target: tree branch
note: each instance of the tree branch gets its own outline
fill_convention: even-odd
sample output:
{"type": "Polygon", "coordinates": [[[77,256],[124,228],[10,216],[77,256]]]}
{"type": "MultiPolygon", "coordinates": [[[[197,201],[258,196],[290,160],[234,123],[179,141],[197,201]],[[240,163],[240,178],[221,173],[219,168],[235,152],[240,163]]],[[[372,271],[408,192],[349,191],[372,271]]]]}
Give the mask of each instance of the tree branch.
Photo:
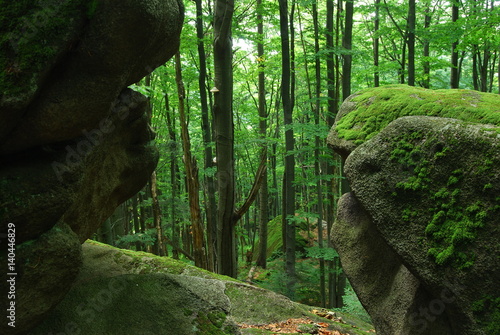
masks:
{"type": "Polygon", "coordinates": [[[247,198],[243,204],[239,209],[234,212],[233,219],[235,225],[241,217],[246,213],[256,198],[259,190],[261,186],[264,174],[267,168],[267,159],[266,161],[267,153],[267,148],[264,148],[261,155],[261,159],[260,164],[257,170],[254,182],[250,192],[247,198]]]}

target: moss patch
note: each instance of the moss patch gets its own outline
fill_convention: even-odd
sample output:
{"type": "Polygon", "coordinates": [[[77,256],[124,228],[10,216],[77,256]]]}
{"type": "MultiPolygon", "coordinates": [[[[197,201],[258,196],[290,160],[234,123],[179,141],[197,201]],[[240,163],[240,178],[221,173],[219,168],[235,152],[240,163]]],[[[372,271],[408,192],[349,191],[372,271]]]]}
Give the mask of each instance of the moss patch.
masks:
{"type": "Polygon", "coordinates": [[[472,308],[475,318],[479,319],[481,325],[487,334],[500,334],[500,297],[490,297],[488,296],[478,300],[473,304],[472,308]]]}
{"type": "MultiPolygon", "coordinates": [[[[237,281],[233,278],[216,274],[181,261],[173,259],[169,257],[163,257],[145,252],[141,252],[113,247],[106,244],[91,240],[87,240],[85,244],[94,246],[99,248],[92,248],[92,252],[97,254],[91,257],[98,258],[104,258],[101,264],[109,268],[112,265],[121,268],[121,273],[145,274],[156,273],[182,274],[210,279],[217,279],[227,281],[237,281]]],[[[86,249],[84,244],[84,256],[89,257],[86,254],[86,249]]]]}
{"type": "MultiPolygon", "coordinates": [[[[267,257],[273,257],[282,252],[283,245],[282,238],[282,216],[278,214],[275,218],[268,222],[268,230],[267,257]]],[[[296,218],[297,222],[296,237],[296,247],[298,251],[303,251],[307,244],[307,239],[303,237],[301,233],[307,230],[307,225],[304,219],[303,219],[298,216],[296,218]]],[[[256,250],[253,257],[254,261],[258,258],[259,254],[259,250],[256,250]]]]}
{"type": "Polygon", "coordinates": [[[81,24],[85,18],[85,13],[95,11],[95,1],[83,0],[70,1],[42,0],[35,1],[29,0],[20,0],[18,1],[2,1],[0,8],[0,31],[4,32],[0,36],[0,47],[2,51],[0,55],[0,90],[3,98],[8,100],[21,98],[26,94],[32,94],[37,88],[37,83],[44,75],[45,69],[50,69],[56,58],[63,53],[69,51],[75,32],[72,27],[81,24]]]}
{"type": "Polygon", "coordinates": [[[480,229],[499,215],[500,203],[495,191],[500,187],[491,166],[499,166],[500,162],[497,152],[498,148],[487,143],[473,143],[464,138],[457,140],[458,132],[438,133],[414,131],[393,139],[391,159],[401,166],[404,178],[395,185],[393,197],[407,200],[407,205],[402,211],[402,221],[413,222],[423,215],[431,217],[425,228],[425,234],[429,243],[428,253],[438,265],[450,264],[459,269],[469,268],[474,262],[474,254],[468,251],[468,247],[476,238],[480,229]],[[416,211],[412,201],[417,201],[429,199],[427,214],[416,211]],[[465,151],[469,152],[467,163],[456,161],[465,151]],[[479,182],[479,193],[471,198],[470,191],[479,182]],[[481,157],[474,154],[481,151],[481,157]],[[445,170],[451,166],[454,170],[445,170]],[[470,148],[475,148],[471,154],[470,148]],[[463,194],[469,192],[468,196],[463,194]]]}
{"type": "Polygon", "coordinates": [[[335,129],[339,138],[353,141],[356,145],[360,145],[377,134],[391,122],[396,119],[403,116],[434,116],[459,119],[464,121],[500,125],[500,98],[499,94],[484,93],[467,90],[431,90],[403,85],[392,85],[383,87],[367,89],[360,92],[351,100],[356,103],[356,108],[337,121],[335,129]]]}

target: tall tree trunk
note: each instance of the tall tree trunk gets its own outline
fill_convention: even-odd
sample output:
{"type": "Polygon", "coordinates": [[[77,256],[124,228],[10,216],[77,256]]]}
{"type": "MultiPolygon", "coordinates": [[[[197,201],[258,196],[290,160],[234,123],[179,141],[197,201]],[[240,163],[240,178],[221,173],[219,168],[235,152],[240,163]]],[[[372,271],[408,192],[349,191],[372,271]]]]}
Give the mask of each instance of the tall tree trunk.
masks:
{"type": "Polygon", "coordinates": [[[342,44],[344,51],[343,55],[342,78],[342,85],[343,101],[351,94],[351,79],[352,57],[352,34],[353,26],[354,0],[347,0],[345,10],[345,22],[343,39],[342,44]]]}
{"type": "Polygon", "coordinates": [[[375,0],[375,11],[374,32],[374,36],[375,34],[373,46],[374,64],[374,87],[379,87],[380,85],[379,61],[379,45],[380,39],[378,35],[379,34],[380,16],[380,0],[375,0]]]}
{"type": "Polygon", "coordinates": [[[163,234],[163,230],[161,224],[161,210],[159,201],[158,196],[158,188],[157,184],[156,171],[153,172],[150,178],[150,185],[152,198],[153,216],[154,227],[156,228],[157,236],[157,248],[156,253],[161,256],[167,256],[164,240],[163,234]]]}
{"type": "MultiPolygon", "coordinates": [[[[257,17],[258,39],[257,48],[259,63],[258,88],[259,131],[262,142],[263,159],[267,162],[267,143],[266,139],[267,133],[267,118],[265,86],[265,74],[264,51],[263,9],[262,0],[257,0],[257,17]]],[[[261,188],[259,194],[259,207],[260,211],[259,222],[259,256],[255,264],[265,269],[267,266],[267,227],[269,219],[269,207],[268,200],[269,200],[268,191],[267,170],[262,178],[263,178],[261,188]]]]}
{"type": "MultiPolygon", "coordinates": [[[[140,233],[144,235],[146,231],[146,222],[147,216],[145,208],[145,201],[143,192],[142,190],[137,194],[138,196],[139,201],[138,203],[139,213],[140,233]]],[[[144,243],[142,247],[144,251],[149,252],[151,252],[151,246],[148,244],[144,243]]]]}
{"type": "Polygon", "coordinates": [[[170,173],[171,195],[170,210],[171,214],[170,218],[171,220],[172,240],[169,244],[173,246],[172,254],[174,259],[179,259],[179,253],[181,237],[180,236],[180,224],[176,208],[176,201],[179,194],[180,194],[179,169],[177,162],[178,151],[177,148],[177,143],[174,118],[170,116],[170,109],[168,95],[165,94],[165,106],[167,123],[167,127],[169,135],[170,159],[170,173]]]}
{"type": "Polygon", "coordinates": [[[295,202],[294,177],[295,159],[293,154],[294,146],[294,135],[292,127],[292,104],[290,98],[290,82],[291,76],[290,53],[290,46],[288,20],[288,5],[287,0],[279,0],[280,24],[280,29],[282,62],[281,91],[285,130],[285,146],[286,152],[283,191],[283,198],[285,207],[283,209],[283,226],[285,233],[285,237],[284,244],[286,245],[285,254],[285,269],[287,276],[286,291],[289,296],[293,296],[296,279],[295,266],[295,202]]]}
{"type": "MultiPolygon", "coordinates": [[[[324,248],[323,241],[323,196],[321,179],[320,158],[322,144],[320,136],[315,135],[314,166],[316,182],[317,209],[318,217],[317,227],[318,231],[318,244],[320,249],[324,248]]],[[[320,109],[321,87],[321,68],[320,59],[317,55],[315,58],[315,71],[314,122],[318,130],[320,126],[320,109]]],[[[314,35],[314,44],[315,54],[318,55],[320,50],[319,43],[319,29],[317,3],[315,0],[312,4],[314,35]]],[[[319,258],[320,272],[320,288],[321,306],[326,307],[325,262],[324,258],[319,258]]]]}
{"type": "Polygon", "coordinates": [[[431,18],[430,3],[428,3],[425,8],[424,17],[424,29],[426,35],[423,40],[423,55],[424,59],[423,64],[423,79],[422,86],[425,88],[430,88],[430,62],[428,58],[430,55],[430,42],[428,36],[431,22],[431,18]]]}
{"type": "MultiPolygon", "coordinates": [[[[205,169],[209,169],[213,167],[213,153],[211,145],[212,140],[211,129],[209,114],[210,113],[208,99],[206,83],[207,75],[207,70],[206,55],[204,41],[203,16],[202,0],[196,0],[196,27],[198,43],[199,69],[199,89],[201,109],[201,115],[203,136],[204,148],[204,165],[205,169]]],[[[216,211],[215,182],[212,174],[206,174],[205,179],[207,187],[206,197],[208,201],[206,201],[207,231],[208,270],[215,272],[217,267],[215,263],[216,257],[216,241],[217,237],[216,218],[216,211]]]]}
{"type": "Polygon", "coordinates": [[[408,50],[408,85],[415,86],[415,40],[416,18],[416,5],[415,0],[409,0],[408,15],[408,27],[407,32],[408,36],[407,40],[408,50]]]}
{"type": "MultiPolygon", "coordinates": [[[[452,45],[451,62],[451,66],[450,87],[453,89],[459,88],[459,56],[457,48],[459,42],[457,37],[457,40],[453,41],[452,45]]],[[[453,0],[452,5],[452,22],[455,23],[459,20],[459,10],[460,0],[453,0]]]]}
{"type": "MultiPolygon", "coordinates": [[[[328,105],[328,114],[327,118],[329,126],[332,126],[338,109],[338,97],[336,94],[338,85],[337,80],[336,66],[334,52],[335,47],[334,40],[334,35],[339,35],[334,26],[334,17],[335,13],[334,9],[335,5],[333,0],[327,0],[326,4],[327,8],[326,27],[326,47],[329,52],[326,62],[327,70],[328,105]]],[[[332,208],[333,198],[333,184],[335,179],[332,178],[332,180],[328,182],[329,188],[328,196],[330,200],[327,210],[328,233],[329,233],[333,222],[334,209],[332,208]]],[[[333,262],[329,261],[327,263],[329,276],[328,277],[329,302],[333,301],[331,297],[334,290],[333,271],[333,262]]],[[[328,163],[327,168],[327,174],[333,174],[333,166],[328,163]]],[[[331,247],[331,241],[327,244],[331,247]]]]}
{"type": "MultiPolygon", "coordinates": [[[[130,234],[131,230],[130,223],[131,222],[130,217],[130,213],[131,215],[129,208],[130,204],[130,200],[128,200],[123,203],[124,209],[123,207],[124,217],[124,235],[126,235],[130,234]]],[[[130,249],[130,244],[128,241],[123,248],[130,249]]]]}
{"type": "Polygon", "coordinates": [[[237,258],[235,229],[233,216],[234,212],[235,183],[234,168],[234,127],[232,107],[233,89],[232,48],[231,30],[234,5],[234,0],[216,0],[214,16],[214,66],[215,76],[214,103],[214,126],[216,149],[218,192],[217,224],[218,234],[217,242],[219,273],[233,277],[237,276],[237,258]]]}
{"type": "MultiPolygon", "coordinates": [[[[138,207],[138,203],[137,194],[132,197],[132,210],[134,229],[134,233],[139,235],[140,231],[139,212],[138,207]]],[[[142,251],[142,245],[140,241],[136,241],[135,244],[136,248],[136,251],[142,251]]]]}
{"type": "Polygon", "coordinates": [[[193,252],[195,261],[195,265],[203,269],[207,269],[207,262],[205,250],[205,242],[203,226],[202,227],[201,211],[199,203],[199,191],[198,170],[195,158],[192,155],[191,146],[184,106],[185,94],[184,86],[182,76],[180,54],[176,53],[175,57],[176,79],[178,91],[179,105],[179,113],[181,128],[181,135],[183,146],[183,153],[186,176],[189,201],[192,234],[193,240],[193,252]]]}

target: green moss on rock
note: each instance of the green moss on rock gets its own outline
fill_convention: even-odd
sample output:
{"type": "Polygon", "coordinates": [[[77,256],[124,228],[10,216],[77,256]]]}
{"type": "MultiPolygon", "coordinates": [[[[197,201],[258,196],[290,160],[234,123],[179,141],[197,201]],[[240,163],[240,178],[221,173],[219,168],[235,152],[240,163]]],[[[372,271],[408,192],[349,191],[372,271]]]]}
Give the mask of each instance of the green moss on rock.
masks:
{"type": "Polygon", "coordinates": [[[391,85],[382,87],[366,89],[355,94],[350,100],[357,106],[337,121],[334,129],[338,134],[339,138],[352,141],[358,146],[377,134],[391,122],[399,117],[408,116],[432,116],[452,118],[475,123],[483,123],[500,125],[500,96],[496,94],[484,93],[467,90],[432,90],[404,85],[391,85]]]}
{"type": "MultiPolygon", "coordinates": [[[[466,251],[468,245],[474,241],[478,232],[497,212],[494,199],[487,196],[490,192],[485,192],[495,188],[485,173],[495,164],[500,164],[495,154],[496,147],[474,143],[463,143],[455,138],[458,132],[438,133],[416,131],[404,133],[391,141],[393,149],[391,155],[391,160],[399,164],[407,177],[396,184],[393,196],[409,200],[425,197],[432,200],[427,210],[431,218],[424,230],[430,245],[428,252],[438,265],[451,264],[458,268],[465,269],[470,267],[474,262],[474,254],[466,251]],[[449,160],[454,160],[464,152],[464,146],[473,145],[489,159],[483,160],[481,156],[470,160],[467,165],[451,171],[443,171],[442,166],[446,164],[453,165],[449,160]],[[468,188],[467,184],[471,182],[471,176],[483,174],[484,196],[472,203],[462,194],[462,190],[468,188]]],[[[413,205],[410,201],[408,205],[402,212],[402,219],[407,222],[414,222],[418,217],[420,213],[415,213],[413,205]]]]}
{"type": "Polygon", "coordinates": [[[37,89],[39,80],[43,78],[59,56],[68,51],[72,43],[76,37],[74,27],[82,24],[86,17],[85,13],[95,6],[96,1],[82,0],[69,1],[41,0],[36,1],[28,0],[20,0],[18,1],[2,1],[0,8],[0,33],[0,47],[2,51],[0,55],[0,90],[2,100],[9,101],[26,98],[26,94],[33,94],[37,89]]]}

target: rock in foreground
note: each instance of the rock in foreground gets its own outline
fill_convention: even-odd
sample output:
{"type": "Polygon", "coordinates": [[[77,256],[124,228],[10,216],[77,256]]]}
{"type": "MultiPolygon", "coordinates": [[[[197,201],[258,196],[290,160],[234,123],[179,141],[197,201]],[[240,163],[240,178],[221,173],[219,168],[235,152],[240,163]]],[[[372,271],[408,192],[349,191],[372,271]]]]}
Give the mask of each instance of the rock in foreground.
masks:
{"type": "MultiPolygon", "coordinates": [[[[35,335],[52,333],[109,335],[118,334],[172,335],[215,334],[220,335],[241,334],[256,334],[250,325],[263,325],[285,321],[291,318],[301,318],[327,323],[330,330],[339,330],[344,334],[353,334],[365,333],[370,326],[358,320],[358,328],[346,323],[338,323],[318,316],[310,312],[312,307],[298,304],[281,295],[202,270],[179,261],[146,253],[119,249],[91,241],[83,243],[83,266],[75,284],[66,297],[46,319],[42,324],[29,334],[35,335]],[[240,329],[243,324],[248,328],[240,329]]],[[[270,332],[257,330],[259,334],[273,334],[270,332]]],[[[344,320],[349,321],[349,316],[342,314],[344,320]]]]}
{"type": "MultiPolygon", "coordinates": [[[[91,236],[120,203],[139,191],[145,184],[157,164],[158,153],[152,142],[154,135],[149,126],[148,105],[146,97],[127,88],[168,60],[178,49],[183,19],[183,3],[176,0],[113,1],[95,0],[60,1],[56,0],[3,1],[0,42],[0,66],[4,69],[0,76],[0,234],[15,232],[15,252],[16,294],[15,329],[3,322],[0,328],[1,334],[23,334],[42,320],[45,314],[64,298],[77,275],[81,264],[81,243],[91,236]]],[[[0,285],[2,292],[7,290],[5,279],[0,285]]],[[[2,252],[1,259],[4,265],[6,256],[2,252]]]]}

